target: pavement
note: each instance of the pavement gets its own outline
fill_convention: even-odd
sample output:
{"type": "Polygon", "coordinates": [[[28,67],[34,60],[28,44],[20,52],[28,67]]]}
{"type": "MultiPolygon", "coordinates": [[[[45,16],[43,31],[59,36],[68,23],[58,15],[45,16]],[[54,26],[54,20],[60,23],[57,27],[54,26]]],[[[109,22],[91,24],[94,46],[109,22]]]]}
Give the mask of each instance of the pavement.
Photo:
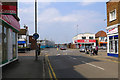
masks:
{"type": "Polygon", "coordinates": [[[35,57],[35,51],[31,51],[29,52],[23,53],[19,53],[19,60],[14,62],[7,65],[2,68],[2,80],[10,79],[17,80],[25,80],[23,79],[27,80],[25,79],[29,80],[27,79],[31,80],[34,80],[39,79],[37,80],[43,79],[48,76],[47,68],[45,68],[44,60],[44,56],[39,56],[38,60],[36,62],[35,57]]]}

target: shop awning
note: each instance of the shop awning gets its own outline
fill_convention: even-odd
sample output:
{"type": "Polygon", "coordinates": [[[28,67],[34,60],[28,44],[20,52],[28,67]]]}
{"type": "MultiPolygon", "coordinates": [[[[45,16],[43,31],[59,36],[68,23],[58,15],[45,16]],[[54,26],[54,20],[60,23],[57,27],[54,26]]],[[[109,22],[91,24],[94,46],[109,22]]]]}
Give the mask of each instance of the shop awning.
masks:
{"type": "Polygon", "coordinates": [[[19,31],[20,31],[20,26],[19,21],[16,20],[13,16],[14,15],[0,15],[0,20],[1,18],[3,22],[7,24],[13,29],[19,31]]]}
{"type": "Polygon", "coordinates": [[[18,41],[18,44],[25,44],[27,42],[25,41],[18,41]]]}

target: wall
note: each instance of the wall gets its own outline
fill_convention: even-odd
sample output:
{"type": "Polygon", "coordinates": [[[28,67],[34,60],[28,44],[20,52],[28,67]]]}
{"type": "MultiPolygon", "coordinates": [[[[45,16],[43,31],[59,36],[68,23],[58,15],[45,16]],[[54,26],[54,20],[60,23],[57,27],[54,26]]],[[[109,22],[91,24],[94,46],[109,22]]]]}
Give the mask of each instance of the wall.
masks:
{"type": "Polygon", "coordinates": [[[107,5],[107,26],[109,26],[120,23],[120,19],[119,21],[120,17],[119,19],[120,15],[119,17],[120,13],[120,2],[108,2],[107,5]],[[116,15],[117,19],[115,21],[109,22],[109,13],[113,10],[116,9],[116,13],[117,11],[116,15]]]}

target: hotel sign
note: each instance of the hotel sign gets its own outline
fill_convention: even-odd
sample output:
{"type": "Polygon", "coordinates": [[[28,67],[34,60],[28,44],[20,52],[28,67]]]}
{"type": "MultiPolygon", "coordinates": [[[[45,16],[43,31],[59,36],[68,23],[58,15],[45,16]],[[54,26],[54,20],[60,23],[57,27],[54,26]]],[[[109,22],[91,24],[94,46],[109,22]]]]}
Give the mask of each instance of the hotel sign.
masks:
{"type": "Polygon", "coordinates": [[[2,5],[0,2],[0,8],[1,6],[0,13],[2,14],[6,14],[11,15],[9,14],[15,15],[16,13],[16,9],[17,11],[16,6],[6,5],[2,5]]]}

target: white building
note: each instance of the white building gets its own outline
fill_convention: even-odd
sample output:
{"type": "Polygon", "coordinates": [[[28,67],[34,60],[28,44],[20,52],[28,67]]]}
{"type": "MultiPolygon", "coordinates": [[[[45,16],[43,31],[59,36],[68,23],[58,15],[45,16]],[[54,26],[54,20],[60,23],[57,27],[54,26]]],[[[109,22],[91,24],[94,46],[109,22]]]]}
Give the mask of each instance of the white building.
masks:
{"type": "Polygon", "coordinates": [[[80,34],[72,38],[73,44],[77,44],[76,45],[77,48],[81,46],[96,46],[95,34],[89,33],[83,33],[81,34],[80,34]]]}
{"type": "Polygon", "coordinates": [[[20,29],[19,33],[18,34],[18,46],[21,47],[29,47],[29,34],[28,27],[25,27],[25,29],[20,29]]]}

